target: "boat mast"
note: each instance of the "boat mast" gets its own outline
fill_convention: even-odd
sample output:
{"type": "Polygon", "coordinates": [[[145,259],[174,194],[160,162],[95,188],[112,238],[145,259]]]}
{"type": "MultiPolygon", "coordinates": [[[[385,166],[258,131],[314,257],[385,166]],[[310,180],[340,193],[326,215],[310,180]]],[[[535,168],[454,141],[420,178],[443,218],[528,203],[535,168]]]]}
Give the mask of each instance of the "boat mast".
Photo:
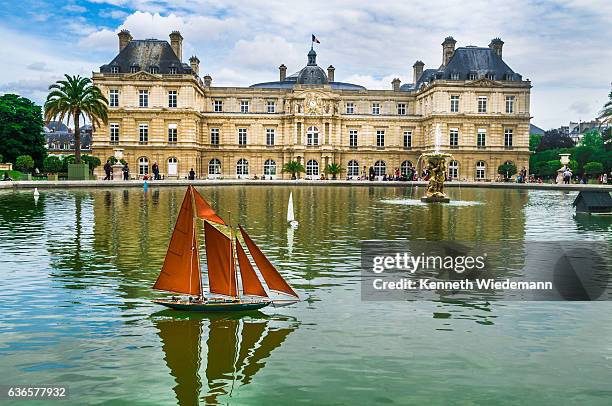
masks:
{"type": "Polygon", "coordinates": [[[233,284],[234,283],[236,291],[236,296],[239,300],[240,295],[237,277],[237,270],[236,266],[237,266],[235,258],[235,248],[233,238],[233,230],[231,224],[231,211],[228,211],[228,215],[229,219],[228,221],[230,245],[230,256],[231,262],[229,266],[233,268],[233,272],[229,276],[234,278],[233,284]]]}
{"type": "MultiPolygon", "coordinates": [[[[193,226],[192,257],[196,250],[193,248],[198,247],[198,241],[196,228],[197,224],[197,214],[196,210],[193,210],[193,216],[192,220],[193,222],[193,226]]],[[[199,286],[200,293],[200,297],[202,300],[204,296],[203,292],[203,288],[201,267],[199,253],[196,258],[197,260],[197,267],[199,286]]],[[[191,203],[195,209],[195,196],[192,189],[191,192],[191,203]]],[[[190,188],[193,188],[191,185],[190,188]]]]}

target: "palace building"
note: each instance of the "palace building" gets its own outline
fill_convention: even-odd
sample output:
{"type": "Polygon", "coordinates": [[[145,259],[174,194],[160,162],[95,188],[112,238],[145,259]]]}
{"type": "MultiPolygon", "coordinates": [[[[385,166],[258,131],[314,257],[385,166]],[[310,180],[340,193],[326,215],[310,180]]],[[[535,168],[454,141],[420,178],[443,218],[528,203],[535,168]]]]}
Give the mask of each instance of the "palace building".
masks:
{"type": "Polygon", "coordinates": [[[181,33],[173,31],[169,41],[153,39],[134,40],[127,30],[119,32],[119,54],[93,74],[93,81],[109,99],[109,124],[93,132],[92,151],[104,162],[110,156],[121,155],[129,163],[133,177],[148,174],[154,162],[158,163],[162,176],[183,179],[193,167],[198,178],[251,178],[255,176],[270,178],[289,178],[280,171],[285,163],[296,160],[304,164],[307,178],[318,178],[330,163],[338,163],[345,169],[341,177],[357,178],[372,166],[377,176],[393,173],[396,167],[404,173],[418,165],[420,154],[434,151],[437,138],[441,150],[453,154],[448,166],[450,177],[462,180],[491,180],[496,179],[498,166],[510,160],[520,169],[529,167],[530,83],[509,67],[502,59],[503,40],[495,37],[487,47],[466,46],[456,48],[453,37],[447,37],[442,44],[442,65],[426,69],[424,62],[416,61],[413,66],[412,83],[401,83],[400,79],[394,79],[387,90],[368,89],[359,85],[336,81],[334,67],[330,65],[326,71],[317,65],[317,53],[312,49],[308,52],[306,65],[295,73],[287,76],[287,67],[280,64],[278,80],[241,87],[215,87],[210,75],[200,76],[199,58],[193,56],[183,63],[181,33]]]}

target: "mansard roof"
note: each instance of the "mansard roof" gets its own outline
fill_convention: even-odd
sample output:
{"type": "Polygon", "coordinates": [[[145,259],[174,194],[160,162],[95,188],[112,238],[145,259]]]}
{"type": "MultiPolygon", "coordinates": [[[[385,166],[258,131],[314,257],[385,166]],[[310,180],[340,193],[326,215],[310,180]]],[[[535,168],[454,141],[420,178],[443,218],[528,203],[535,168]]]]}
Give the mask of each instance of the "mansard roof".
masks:
{"type": "Polygon", "coordinates": [[[150,39],[144,40],[131,40],[109,64],[100,66],[100,72],[105,73],[110,73],[112,67],[119,67],[119,73],[130,73],[134,65],[140,70],[149,72],[152,67],[157,68],[157,72],[161,74],[166,74],[170,73],[170,68],[176,68],[176,73],[181,74],[192,74],[193,72],[190,65],[181,62],[168,42],[164,40],[150,39]]]}

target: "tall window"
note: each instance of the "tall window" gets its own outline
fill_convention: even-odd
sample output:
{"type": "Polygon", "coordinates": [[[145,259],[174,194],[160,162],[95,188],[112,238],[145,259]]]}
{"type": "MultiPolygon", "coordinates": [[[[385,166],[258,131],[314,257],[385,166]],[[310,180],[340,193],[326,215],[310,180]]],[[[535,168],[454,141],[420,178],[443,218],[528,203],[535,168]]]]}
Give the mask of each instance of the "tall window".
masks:
{"type": "Polygon", "coordinates": [[[478,74],[474,72],[470,72],[468,76],[469,80],[477,80],[478,78],[478,74]]]}
{"type": "Polygon", "coordinates": [[[486,129],[478,129],[477,136],[477,147],[480,148],[484,148],[486,145],[486,129]]]}
{"type": "Polygon", "coordinates": [[[168,107],[171,108],[176,108],[177,106],[177,91],[175,90],[170,90],[168,93],[168,107]]]}
{"type": "Polygon", "coordinates": [[[354,160],[350,160],[348,163],[347,170],[347,175],[349,178],[354,177],[358,177],[359,175],[359,166],[358,161],[354,160]]]}
{"type": "Polygon", "coordinates": [[[355,112],[354,107],[354,103],[352,102],[347,102],[346,105],[346,114],[354,114],[355,112]]]}
{"type": "Polygon", "coordinates": [[[133,73],[137,73],[139,71],[139,67],[134,65],[135,66],[131,66],[130,68],[130,72],[133,73]]]}
{"type": "Polygon", "coordinates": [[[275,145],[275,129],[273,128],[267,128],[266,131],[266,145],[271,146],[275,145]]]}
{"type": "Polygon", "coordinates": [[[504,132],[504,146],[507,147],[512,147],[513,143],[513,130],[511,129],[505,129],[504,132]]]}
{"type": "Polygon", "coordinates": [[[219,128],[211,128],[210,133],[210,143],[213,145],[219,145],[220,133],[220,132],[219,128]]]}
{"type": "Polygon", "coordinates": [[[221,173],[221,163],[218,159],[214,158],[215,159],[210,160],[208,164],[208,174],[211,175],[220,175],[221,173]]]}
{"type": "Polygon", "coordinates": [[[249,111],[249,101],[247,100],[242,100],[240,103],[240,112],[243,113],[248,113],[249,111]]]}
{"type": "Polygon", "coordinates": [[[412,146],[412,132],[410,131],[404,131],[403,134],[403,142],[404,148],[411,148],[412,146]]]}
{"type": "Polygon", "coordinates": [[[309,160],[306,165],[306,175],[309,176],[318,176],[319,174],[319,165],[317,161],[315,160],[309,160]]]}
{"type": "Polygon", "coordinates": [[[400,172],[402,176],[408,176],[412,174],[414,170],[412,162],[408,160],[406,160],[401,163],[400,168],[400,172]]]}
{"type": "Polygon", "coordinates": [[[487,97],[485,96],[479,96],[478,99],[478,113],[486,113],[487,111],[487,97]]]}
{"type": "Polygon", "coordinates": [[[372,114],[375,115],[379,115],[380,113],[380,103],[376,102],[372,103],[372,114]]]}
{"type": "Polygon", "coordinates": [[[459,165],[458,161],[454,160],[450,160],[448,168],[449,172],[448,173],[450,178],[455,179],[459,178],[458,177],[458,173],[459,165]]]}
{"type": "Polygon", "coordinates": [[[319,145],[319,132],[317,127],[315,126],[311,126],[307,128],[307,145],[319,145]]]}
{"type": "Polygon", "coordinates": [[[505,101],[506,113],[513,113],[514,111],[514,105],[515,97],[513,96],[506,96],[505,101]]]}
{"type": "Polygon", "coordinates": [[[450,147],[458,147],[458,139],[459,133],[458,129],[450,129],[450,138],[449,143],[450,147]]]}
{"type": "Polygon", "coordinates": [[[454,95],[450,96],[450,112],[457,113],[455,112],[459,112],[459,96],[457,95],[454,95]]]}
{"type": "Polygon", "coordinates": [[[149,72],[152,74],[158,74],[159,72],[159,68],[155,66],[151,66],[149,69],[149,72]]]}
{"type": "Polygon", "coordinates": [[[493,73],[487,73],[486,76],[487,79],[491,80],[495,80],[495,74],[493,73]]]}
{"type": "Polygon", "coordinates": [[[453,80],[459,80],[460,78],[460,74],[457,72],[452,72],[450,76],[450,79],[453,80]]]}
{"type": "Polygon", "coordinates": [[[139,127],[139,142],[142,144],[144,144],[148,142],[148,124],[140,124],[139,127]]]}
{"type": "Polygon", "coordinates": [[[111,123],[110,126],[110,143],[113,144],[117,144],[119,141],[119,124],[115,123],[111,123]]]}
{"type": "Polygon", "coordinates": [[[264,163],[263,173],[268,176],[272,176],[276,175],[276,163],[275,161],[271,159],[267,159],[264,163]]]}
{"type": "Polygon", "coordinates": [[[144,107],[148,107],[149,102],[148,104],[149,95],[148,90],[139,90],[139,107],[143,108],[144,107]]]}
{"type": "Polygon", "coordinates": [[[377,147],[381,147],[381,148],[385,146],[385,131],[383,130],[377,130],[376,135],[376,143],[377,147]]]}
{"type": "Polygon", "coordinates": [[[249,174],[248,160],[244,159],[240,159],[237,163],[236,171],[237,175],[241,176],[245,176],[249,174]]]}
{"type": "Polygon", "coordinates": [[[245,128],[239,128],[238,131],[238,144],[241,145],[246,145],[247,143],[247,129],[245,128]]]}
{"type": "Polygon", "coordinates": [[[485,179],[485,177],[486,165],[484,161],[478,161],[476,165],[476,179],[485,179]]]}
{"type": "Polygon", "coordinates": [[[349,146],[353,148],[356,148],[358,145],[358,139],[357,141],[358,134],[357,130],[349,130],[349,146]]]}
{"type": "Polygon", "coordinates": [[[119,91],[116,89],[111,89],[109,92],[109,107],[118,107],[119,105],[119,91]]]}
{"type": "Polygon", "coordinates": [[[171,143],[176,143],[177,141],[177,124],[169,124],[168,127],[168,142],[171,143]]]}
{"type": "Polygon", "coordinates": [[[144,157],[140,157],[138,161],[138,165],[139,175],[145,175],[149,173],[149,163],[148,158],[144,157]]]}
{"type": "Polygon", "coordinates": [[[267,102],[267,113],[275,113],[275,101],[270,100],[268,101],[267,102]]]}
{"type": "Polygon", "coordinates": [[[375,176],[383,176],[386,172],[386,163],[382,160],[378,160],[380,161],[376,161],[374,165],[374,170],[375,176]]]}
{"type": "Polygon", "coordinates": [[[223,110],[223,101],[221,100],[214,100],[213,102],[214,112],[222,112],[223,110]]]}
{"type": "Polygon", "coordinates": [[[397,106],[397,114],[400,115],[406,115],[406,103],[398,103],[397,106]]]}

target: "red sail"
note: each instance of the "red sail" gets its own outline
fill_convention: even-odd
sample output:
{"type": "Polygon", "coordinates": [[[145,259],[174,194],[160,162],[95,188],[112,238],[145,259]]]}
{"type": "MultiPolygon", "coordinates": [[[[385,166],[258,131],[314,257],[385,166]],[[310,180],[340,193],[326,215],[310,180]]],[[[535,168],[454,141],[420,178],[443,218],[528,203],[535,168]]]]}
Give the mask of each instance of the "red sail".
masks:
{"type": "Polygon", "coordinates": [[[283,278],[280,274],[248,235],[243,228],[239,226],[242,235],[245,241],[246,245],[266,283],[271,290],[282,292],[295,297],[299,297],[295,291],[291,287],[283,278]]]}
{"type": "Polygon", "coordinates": [[[230,296],[237,297],[236,271],[234,261],[232,248],[230,239],[208,222],[204,222],[204,226],[206,245],[206,251],[208,267],[209,284],[210,292],[230,296]]]}
{"type": "Polygon", "coordinates": [[[201,295],[201,274],[199,266],[199,257],[198,248],[194,224],[194,214],[191,189],[188,188],[181,206],[165,259],[159,276],[153,287],[154,289],[186,294],[197,296],[201,295]]]}
{"type": "Polygon", "coordinates": [[[245,295],[252,295],[266,297],[268,296],[259,279],[238,239],[236,238],[235,242],[239,266],[240,266],[240,273],[242,284],[242,290],[245,295]]]}
{"type": "Polygon", "coordinates": [[[195,199],[195,204],[197,216],[201,219],[207,220],[213,222],[223,225],[225,225],[224,221],[219,217],[209,204],[200,194],[194,187],[190,186],[193,191],[195,199]]]}

